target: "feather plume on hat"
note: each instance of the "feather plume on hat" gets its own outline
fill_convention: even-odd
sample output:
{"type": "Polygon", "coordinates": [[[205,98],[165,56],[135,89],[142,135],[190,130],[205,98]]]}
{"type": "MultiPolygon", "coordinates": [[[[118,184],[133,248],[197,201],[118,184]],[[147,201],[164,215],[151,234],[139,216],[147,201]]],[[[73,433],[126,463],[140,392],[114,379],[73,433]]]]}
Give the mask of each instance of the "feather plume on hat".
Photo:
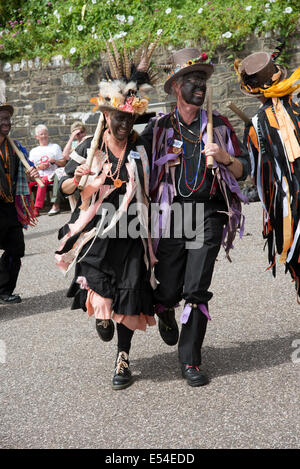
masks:
{"type": "Polygon", "coordinates": [[[4,80],[1,79],[0,82],[0,111],[4,111],[5,110],[9,112],[11,116],[12,116],[14,112],[14,108],[6,102],[6,85],[4,81],[4,80]]]}
{"type": "Polygon", "coordinates": [[[153,44],[143,43],[134,54],[127,51],[123,40],[122,50],[120,53],[110,33],[110,46],[108,41],[105,40],[106,50],[107,48],[108,70],[105,70],[106,80],[102,80],[99,84],[99,95],[90,99],[95,106],[93,110],[99,109],[101,111],[112,111],[112,110],[135,114],[142,114],[146,112],[149,100],[145,95],[152,87],[154,81],[154,75],[150,71],[150,63],[153,53],[159,42],[158,37],[153,44]]]}

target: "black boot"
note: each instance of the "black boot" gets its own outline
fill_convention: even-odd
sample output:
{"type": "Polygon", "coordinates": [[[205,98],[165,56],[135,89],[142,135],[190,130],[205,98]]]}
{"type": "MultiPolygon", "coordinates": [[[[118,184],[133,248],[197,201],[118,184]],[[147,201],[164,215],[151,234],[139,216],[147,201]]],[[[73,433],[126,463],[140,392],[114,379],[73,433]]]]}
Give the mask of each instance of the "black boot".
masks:
{"type": "Polygon", "coordinates": [[[116,390],[124,389],[130,386],[133,380],[131,372],[129,368],[129,358],[127,353],[122,351],[118,354],[115,366],[114,374],[112,382],[112,388],[116,390]]]}
{"type": "Polygon", "coordinates": [[[112,320],[111,319],[107,320],[96,319],[96,329],[99,336],[103,341],[107,342],[112,340],[114,333],[114,324],[112,320]]]}
{"type": "Polygon", "coordinates": [[[174,308],[166,308],[165,310],[156,314],[159,318],[158,328],[161,336],[165,343],[170,346],[175,345],[178,341],[179,335],[179,331],[177,323],[175,317],[175,312],[174,308]]]}

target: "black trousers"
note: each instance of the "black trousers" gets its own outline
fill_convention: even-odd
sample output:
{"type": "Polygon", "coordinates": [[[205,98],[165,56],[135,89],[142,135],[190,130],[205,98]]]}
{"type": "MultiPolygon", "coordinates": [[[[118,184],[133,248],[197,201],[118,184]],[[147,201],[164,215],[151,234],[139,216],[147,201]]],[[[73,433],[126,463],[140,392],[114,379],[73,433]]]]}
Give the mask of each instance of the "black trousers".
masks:
{"type": "Polygon", "coordinates": [[[18,221],[17,214],[14,204],[6,204],[0,203],[0,249],[5,250],[0,259],[0,294],[6,294],[11,295],[15,289],[21,265],[21,259],[24,255],[25,249],[23,230],[21,225],[18,221]]]}
{"type": "MultiPolygon", "coordinates": [[[[227,216],[217,211],[225,209],[223,205],[209,202],[204,204],[203,242],[201,247],[194,247],[184,236],[180,239],[172,238],[161,238],[156,255],[158,262],[155,267],[155,276],[159,283],[154,293],[155,303],[159,303],[167,307],[173,307],[184,298],[187,303],[203,304],[207,305],[213,294],[209,291],[216,259],[220,249],[223,230],[227,220],[227,216]]],[[[198,366],[201,362],[201,349],[207,326],[207,317],[198,309],[193,309],[187,323],[182,325],[178,348],[180,362],[198,366]]]]}

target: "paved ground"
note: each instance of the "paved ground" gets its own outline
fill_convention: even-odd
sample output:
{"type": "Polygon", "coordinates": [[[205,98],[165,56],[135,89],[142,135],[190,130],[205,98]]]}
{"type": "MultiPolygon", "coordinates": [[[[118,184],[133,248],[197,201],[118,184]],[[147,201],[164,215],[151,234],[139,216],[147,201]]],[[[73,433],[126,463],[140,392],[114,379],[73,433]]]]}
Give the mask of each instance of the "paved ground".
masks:
{"type": "Polygon", "coordinates": [[[22,295],[23,303],[13,306],[0,306],[0,448],[95,448],[116,449],[147,448],[151,449],[246,448],[299,448],[300,314],[293,285],[281,265],[275,281],[269,272],[265,272],[266,258],[261,237],[261,210],[258,203],[253,203],[244,209],[247,219],[244,239],[236,241],[231,264],[224,258],[223,252],[219,255],[212,287],[214,295],[210,305],[210,313],[213,319],[209,326],[203,350],[204,366],[212,379],[210,385],[203,388],[191,388],[182,380],[179,372],[176,347],[169,347],[161,341],[156,325],[146,333],[137,332],[133,340],[131,361],[136,380],[131,387],[123,391],[111,391],[111,381],[116,350],[116,337],[109,343],[100,342],[94,328],[94,320],[89,320],[82,311],[71,311],[65,294],[71,278],[64,278],[55,266],[53,253],[57,246],[57,228],[67,221],[69,214],[63,213],[55,217],[41,216],[39,226],[26,232],[26,254],[16,292],[22,295]]]}

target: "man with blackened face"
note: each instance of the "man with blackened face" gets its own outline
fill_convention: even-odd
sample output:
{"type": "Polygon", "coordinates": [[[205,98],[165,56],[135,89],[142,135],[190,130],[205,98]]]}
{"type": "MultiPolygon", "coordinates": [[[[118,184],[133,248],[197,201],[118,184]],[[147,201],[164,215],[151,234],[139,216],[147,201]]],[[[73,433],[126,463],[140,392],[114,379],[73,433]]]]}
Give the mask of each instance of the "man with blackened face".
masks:
{"type": "Polygon", "coordinates": [[[205,53],[200,54],[199,50],[187,48],[174,53],[172,59],[172,68],[164,87],[165,92],[176,96],[176,105],[173,111],[150,122],[142,134],[153,144],[151,185],[154,202],[160,205],[162,211],[152,227],[155,234],[154,251],[158,261],[155,265],[155,274],[158,284],[154,292],[156,313],[159,318],[159,331],[163,340],[169,345],[174,345],[178,342],[178,352],[182,375],[190,386],[201,386],[208,383],[208,377],[199,367],[201,363],[201,349],[209,319],[208,304],[213,295],[209,290],[215,263],[222,242],[223,230],[226,225],[233,227],[226,214],[233,213],[230,203],[232,199],[231,190],[221,178],[226,174],[226,181],[233,181],[238,188],[236,179],[246,178],[248,171],[248,157],[242,149],[232,128],[226,119],[214,112],[212,121],[214,136],[213,143],[207,142],[207,128],[208,116],[206,110],[202,108],[206,97],[207,82],[213,72],[213,66],[205,53]],[[180,334],[175,317],[175,307],[182,299],[185,303],[181,317],[182,326],[180,334]],[[207,163],[208,157],[213,157],[215,165],[212,170],[207,163]],[[179,219],[172,215],[176,213],[182,214],[179,219]],[[188,235],[194,230],[193,239],[188,235]],[[168,203],[170,212],[166,207],[168,203]]]}
{"type": "Polygon", "coordinates": [[[191,72],[183,76],[181,80],[182,83],[180,89],[181,95],[185,102],[192,105],[198,106],[202,106],[205,98],[206,90],[206,84],[207,76],[205,72],[197,71],[199,72],[191,72]]]}

